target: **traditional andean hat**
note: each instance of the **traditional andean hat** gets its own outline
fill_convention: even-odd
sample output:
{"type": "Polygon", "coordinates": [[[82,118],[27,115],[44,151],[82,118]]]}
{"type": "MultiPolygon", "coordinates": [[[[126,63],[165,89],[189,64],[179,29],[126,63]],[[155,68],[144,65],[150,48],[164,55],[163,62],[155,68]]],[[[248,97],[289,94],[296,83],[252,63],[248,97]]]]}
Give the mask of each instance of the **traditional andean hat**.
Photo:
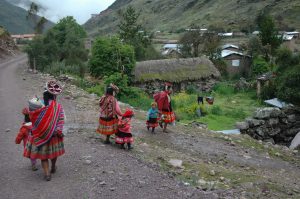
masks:
{"type": "Polygon", "coordinates": [[[130,117],[134,115],[134,113],[132,109],[127,108],[124,114],[123,113],[123,117],[130,117]]]}
{"type": "Polygon", "coordinates": [[[63,90],[62,86],[56,81],[52,80],[50,82],[49,80],[46,84],[46,87],[45,87],[48,92],[54,95],[60,95],[58,94],[62,93],[63,90]]]}

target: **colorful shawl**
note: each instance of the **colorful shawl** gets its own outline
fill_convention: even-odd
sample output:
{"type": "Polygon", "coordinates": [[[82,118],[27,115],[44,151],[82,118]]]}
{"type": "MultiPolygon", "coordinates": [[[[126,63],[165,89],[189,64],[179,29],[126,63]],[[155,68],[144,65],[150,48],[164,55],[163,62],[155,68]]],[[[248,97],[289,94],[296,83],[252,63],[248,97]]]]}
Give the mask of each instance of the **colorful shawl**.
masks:
{"type": "Polygon", "coordinates": [[[148,111],[147,118],[148,121],[150,118],[158,118],[158,116],[159,112],[157,108],[153,109],[154,108],[150,108],[148,111]]]}
{"type": "Polygon", "coordinates": [[[32,112],[30,112],[30,116],[33,126],[32,130],[33,140],[36,146],[40,146],[46,143],[50,140],[54,133],[58,122],[61,115],[61,110],[60,112],[61,106],[56,101],[52,101],[52,103],[48,106],[42,108],[32,112]]]}
{"type": "Polygon", "coordinates": [[[99,102],[100,108],[100,113],[101,117],[112,118],[116,115],[116,99],[111,95],[104,95],[106,96],[102,96],[99,102]]]}

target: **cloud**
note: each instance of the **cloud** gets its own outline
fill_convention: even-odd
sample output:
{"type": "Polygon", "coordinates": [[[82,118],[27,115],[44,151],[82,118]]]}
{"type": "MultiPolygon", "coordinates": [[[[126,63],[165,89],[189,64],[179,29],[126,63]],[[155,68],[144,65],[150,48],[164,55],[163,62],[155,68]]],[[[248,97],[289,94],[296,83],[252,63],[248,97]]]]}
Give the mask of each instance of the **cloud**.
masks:
{"type": "MultiPolygon", "coordinates": [[[[104,10],[114,2],[116,0],[32,0],[38,5],[44,9],[41,9],[39,14],[54,22],[58,22],[61,18],[68,16],[72,16],[76,19],[79,24],[82,24],[86,22],[91,16],[91,14],[95,14],[99,13],[104,10]]],[[[28,0],[18,0],[24,5],[28,4],[28,0]]]]}

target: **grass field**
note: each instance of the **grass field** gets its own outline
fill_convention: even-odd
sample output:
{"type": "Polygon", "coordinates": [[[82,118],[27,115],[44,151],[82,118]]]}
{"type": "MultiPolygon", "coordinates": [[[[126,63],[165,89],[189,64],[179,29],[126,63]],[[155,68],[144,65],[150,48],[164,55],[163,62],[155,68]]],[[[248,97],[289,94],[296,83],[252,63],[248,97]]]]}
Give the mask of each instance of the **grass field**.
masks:
{"type": "Polygon", "coordinates": [[[247,117],[251,116],[254,110],[260,106],[262,106],[259,101],[256,97],[255,90],[251,90],[240,92],[235,92],[233,88],[225,83],[221,83],[216,87],[212,93],[203,93],[202,96],[214,96],[214,101],[213,105],[209,105],[205,100],[203,105],[198,105],[197,100],[197,94],[189,94],[183,93],[177,94],[173,96],[174,107],[176,114],[182,123],[188,123],[192,121],[202,122],[207,124],[209,129],[214,130],[220,130],[233,129],[237,121],[243,121],[247,117]],[[202,115],[204,112],[204,116],[198,117],[197,112],[199,108],[202,110],[202,115]]]}

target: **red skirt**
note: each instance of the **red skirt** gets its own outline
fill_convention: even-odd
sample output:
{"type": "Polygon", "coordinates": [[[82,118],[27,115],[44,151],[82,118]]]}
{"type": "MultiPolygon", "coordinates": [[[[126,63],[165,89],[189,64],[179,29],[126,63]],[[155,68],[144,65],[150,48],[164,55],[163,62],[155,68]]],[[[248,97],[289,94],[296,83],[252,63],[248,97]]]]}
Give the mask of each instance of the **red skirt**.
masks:
{"type": "Polygon", "coordinates": [[[134,142],[134,141],[133,137],[131,133],[127,133],[119,131],[118,132],[117,134],[116,132],[115,143],[117,144],[121,144],[130,143],[130,144],[134,142]]]}
{"type": "Polygon", "coordinates": [[[114,134],[118,132],[118,119],[116,118],[99,118],[99,125],[96,131],[101,134],[106,135],[110,135],[114,134]]]}
{"type": "Polygon", "coordinates": [[[37,147],[33,142],[33,138],[30,136],[28,139],[26,146],[24,150],[24,157],[30,158],[33,159],[39,159],[43,160],[48,159],[53,159],[64,154],[65,152],[64,148],[63,137],[60,137],[56,135],[54,135],[49,141],[41,146],[37,147]]]}
{"type": "Polygon", "coordinates": [[[147,127],[154,128],[158,126],[158,123],[159,119],[157,118],[149,118],[148,122],[147,120],[146,123],[147,127]]]}
{"type": "Polygon", "coordinates": [[[174,112],[172,112],[162,111],[162,115],[165,117],[162,117],[162,122],[167,123],[171,123],[175,121],[175,116],[174,112]]]}

